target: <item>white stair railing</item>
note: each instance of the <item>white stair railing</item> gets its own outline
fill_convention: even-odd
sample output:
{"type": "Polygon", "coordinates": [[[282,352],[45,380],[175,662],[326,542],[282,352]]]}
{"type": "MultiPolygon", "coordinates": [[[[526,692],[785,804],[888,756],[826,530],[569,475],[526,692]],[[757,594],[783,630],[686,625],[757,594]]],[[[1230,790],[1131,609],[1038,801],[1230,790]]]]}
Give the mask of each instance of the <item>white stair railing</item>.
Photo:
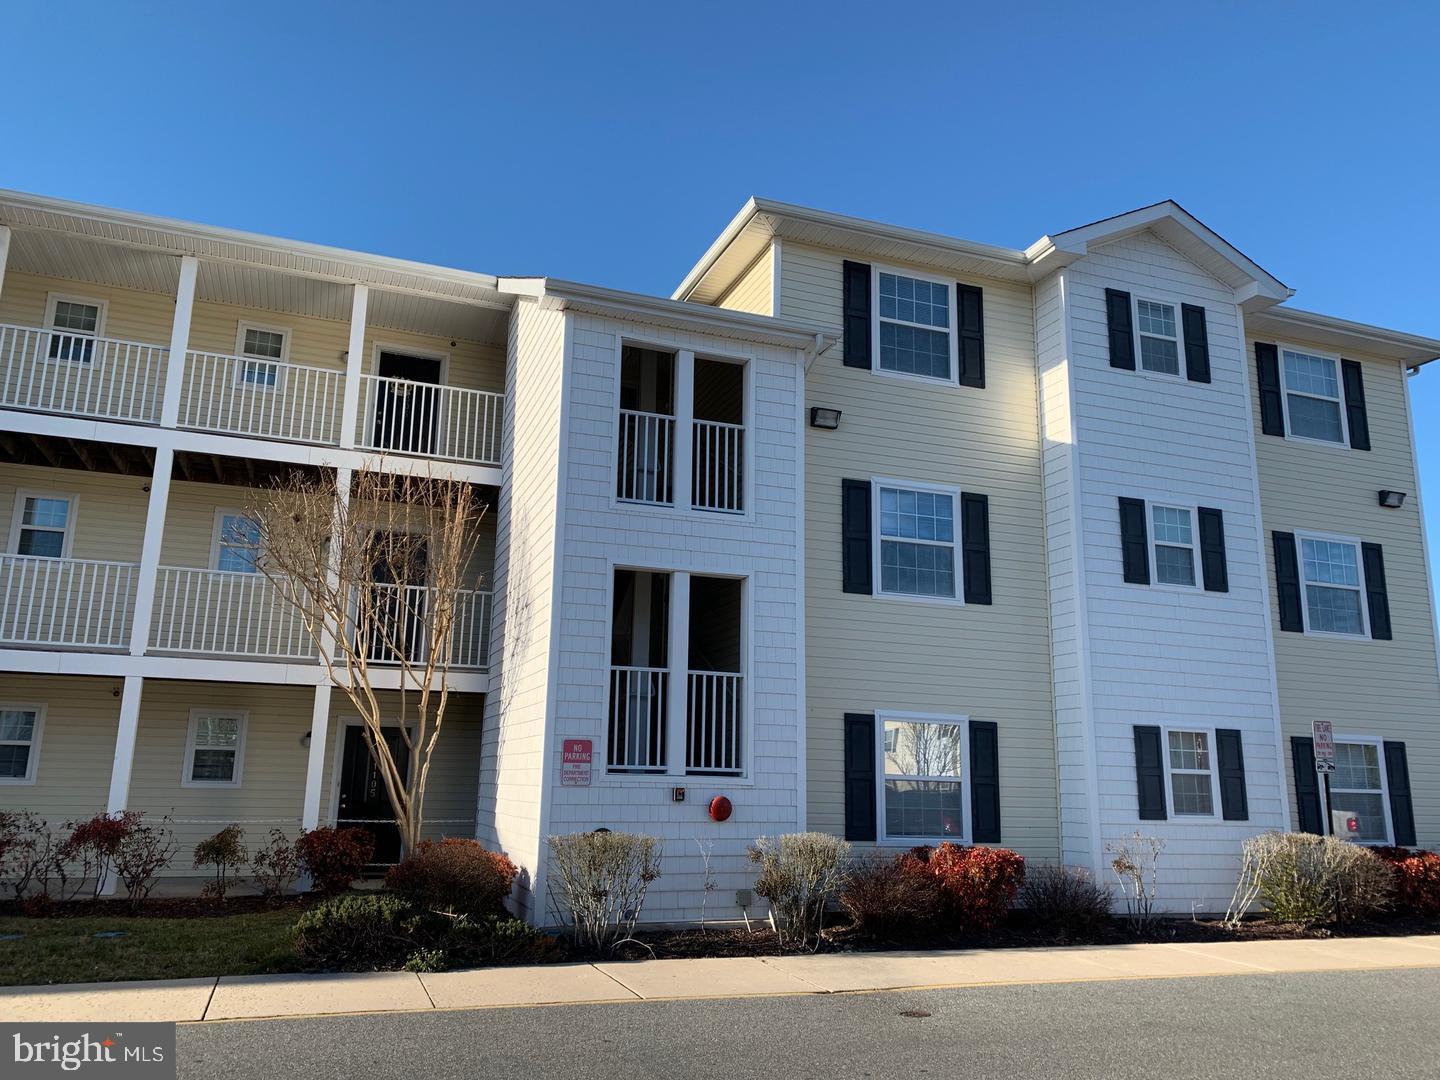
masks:
{"type": "Polygon", "coordinates": [[[647,772],[665,772],[667,767],[665,735],[667,712],[668,671],[662,668],[613,666],[611,670],[607,754],[607,767],[614,771],[647,772]]]}
{"type": "Polygon", "coordinates": [[[317,655],[314,642],[299,611],[262,574],[178,567],[158,568],[155,603],[149,647],[153,652],[273,660],[315,660],[317,655]]]}
{"type": "Polygon", "coordinates": [[[686,766],[689,773],[734,774],[743,772],[742,744],[743,722],[742,675],[738,673],[689,671],[688,678],[686,766]]]}
{"type": "Polygon", "coordinates": [[[504,401],[504,394],[362,374],[355,446],[362,449],[429,456],[456,461],[498,466],[500,462],[504,401]]]}
{"type": "Polygon", "coordinates": [[[668,415],[621,409],[617,432],[617,498],[622,501],[662,505],[673,503],[673,470],[674,418],[668,415]]]}
{"type": "Polygon", "coordinates": [[[697,420],[693,424],[692,506],[697,509],[730,513],[743,513],[743,447],[744,425],[697,420]]]}
{"type": "Polygon", "coordinates": [[[338,445],[343,404],[345,371],[214,353],[188,351],[182,388],[179,425],[192,429],[325,445],[338,445]]]}
{"type": "Polygon", "coordinates": [[[0,326],[0,404],[21,409],[147,423],[159,422],[168,351],[165,346],[6,324],[0,326]]]}
{"type": "Polygon", "coordinates": [[[128,647],[138,570],[137,564],[105,561],[50,558],[16,555],[0,555],[0,644],[121,649],[128,647]]]}

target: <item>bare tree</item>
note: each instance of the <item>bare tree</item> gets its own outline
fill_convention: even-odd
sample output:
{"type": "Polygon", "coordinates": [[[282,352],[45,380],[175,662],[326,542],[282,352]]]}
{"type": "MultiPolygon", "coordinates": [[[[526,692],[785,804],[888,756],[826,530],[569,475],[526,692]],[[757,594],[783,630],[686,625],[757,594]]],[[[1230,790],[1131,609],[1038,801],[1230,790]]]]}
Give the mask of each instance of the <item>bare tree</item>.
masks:
{"type": "Polygon", "coordinates": [[[478,653],[486,634],[488,613],[473,593],[480,580],[470,569],[485,508],[476,485],[433,474],[403,475],[385,471],[381,459],[350,475],[349,470],[289,474],[255,495],[248,511],[258,530],[257,566],[314,640],[330,681],[347,695],[363,721],[366,741],[384,784],[405,848],[412,851],[421,837],[426,785],[448,706],[450,669],[455,659],[478,653]],[[384,704],[372,678],[376,669],[398,671],[398,708],[384,704]],[[396,722],[406,754],[398,756],[385,737],[396,722]]]}

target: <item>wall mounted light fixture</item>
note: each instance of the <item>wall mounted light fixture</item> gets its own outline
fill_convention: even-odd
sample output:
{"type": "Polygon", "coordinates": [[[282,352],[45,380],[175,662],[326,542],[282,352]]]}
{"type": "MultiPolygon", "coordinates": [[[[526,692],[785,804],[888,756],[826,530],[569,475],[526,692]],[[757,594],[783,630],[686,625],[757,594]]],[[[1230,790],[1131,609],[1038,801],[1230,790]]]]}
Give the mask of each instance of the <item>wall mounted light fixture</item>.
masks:
{"type": "Polygon", "coordinates": [[[1405,492],[1383,489],[1378,492],[1378,503],[1382,507],[1395,509],[1402,507],[1407,496],[1405,492]]]}
{"type": "Polygon", "coordinates": [[[838,409],[819,407],[812,407],[810,411],[810,426],[818,429],[829,430],[834,430],[838,428],[842,412],[838,409]]]}

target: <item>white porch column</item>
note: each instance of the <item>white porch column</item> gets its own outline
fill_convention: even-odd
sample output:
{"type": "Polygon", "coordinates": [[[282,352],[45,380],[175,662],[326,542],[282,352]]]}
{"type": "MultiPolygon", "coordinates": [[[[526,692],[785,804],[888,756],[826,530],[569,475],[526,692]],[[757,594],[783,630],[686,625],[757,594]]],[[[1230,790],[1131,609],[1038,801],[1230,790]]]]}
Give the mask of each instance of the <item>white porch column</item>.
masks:
{"type": "Polygon", "coordinates": [[[668,666],[667,714],[667,770],[670,775],[684,776],[686,769],[688,709],[688,647],[690,608],[690,573],[677,570],[670,575],[669,623],[667,640],[668,666]]]}
{"type": "Polygon", "coordinates": [[[8,226],[0,225],[0,291],[3,291],[3,287],[11,240],[11,231],[8,226]]]}
{"type": "MultiPolygon", "coordinates": [[[[124,679],[106,811],[111,816],[125,810],[127,806],[144,680],[138,676],[126,676],[124,679]]],[[[101,894],[112,895],[116,892],[118,881],[114,872],[108,872],[101,886],[101,894]]]]}
{"type": "Polygon", "coordinates": [[[198,260],[193,256],[182,256],[175,312],[170,343],[162,404],[161,419],[162,426],[173,428],[177,426],[196,287],[198,272],[198,260]]]}
{"type": "Polygon", "coordinates": [[[332,685],[327,681],[316,686],[312,714],[312,719],[302,815],[302,828],[308,831],[316,828],[319,824],[323,776],[328,734],[332,685]]]}
{"type": "Polygon", "coordinates": [[[368,308],[368,285],[356,284],[353,288],[352,308],[344,387],[340,439],[340,447],[353,448],[356,443],[363,363],[364,342],[368,308]]]}
{"type": "Polygon", "coordinates": [[[148,648],[154,605],[160,555],[166,518],[175,451],[169,447],[159,447],[156,451],[155,464],[151,480],[132,624],[130,654],[136,656],[143,655],[148,648]]]}
{"type": "Polygon", "coordinates": [[[693,466],[693,421],[694,407],[693,396],[695,357],[692,350],[680,350],[676,356],[674,475],[673,488],[674,506],[687,510],[691,507],[693,466]]]}

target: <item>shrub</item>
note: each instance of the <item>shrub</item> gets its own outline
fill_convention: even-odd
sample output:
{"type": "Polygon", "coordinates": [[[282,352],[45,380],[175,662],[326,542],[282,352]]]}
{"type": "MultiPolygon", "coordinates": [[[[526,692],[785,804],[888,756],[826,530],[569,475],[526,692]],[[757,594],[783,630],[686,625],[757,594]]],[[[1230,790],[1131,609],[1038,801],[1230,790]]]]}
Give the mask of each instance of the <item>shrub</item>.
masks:
{"type": "Polygon", "coordinates": [[[1120,883],[1126,907],[1126,923],[1136,933],[1147,931],[1155,923],[1156,915],[1154,910],[1158,883],[1158,862],[1166,846],[1162,838],[1147,836],[1137,831],[1122,841],[1106,843],[1106,851],[1112,855],[1111,868],[1120,883]]]}
{"type": "Polygon", "coordinates": [[[1394,876],[1394,907],[1398,912],[1424,918],[1440,917],[1440,854],[1427,851],[1413,851],[1398,847],[1383,847],[1374,849],[1376,854],[1390,866],[1394,876]]]}
{"type": "Polygon", "coordinates": [[[539,962],[555,958],[558,951],[556,938],[531,926],[522,920],[507,916],[489,915],[473,919],[464,916],[454,922],[446,938],[447,959],[456,966],[494,963],[539,962]]]}
{"type": "Polygon", "coordinates": [[[1236,922],[1257,900],[1271,921],[1282,923],[1317,924],[1343,923],[1373,915],[1388,906],[1394,887],[1394,874],[1386,862],[1369,849],[1334,837],[1299,833],[1266,832],[1243,841],[1241,876],[1226,919],[1236,922]]]}
{"type": "Polygon", "coordinates": [[[848,842],[827,834],[808,832],[771,838],[761,837],[749,848],[749,856],[760,868],[754,891],[769,902],[776,931],[782,942],[803,947],[818,943],[828,903],[844,886],[844,868],[850,849],[848,842]]]}
{"type": "Polygon", "coordinates": [[[62,869],[59,859],[60,843],[51,831],[46,821],[30,811],[2,811],[0,815],[0,879],[18,902],[24,901],[34,885],[37,894],[30,899],[48,898],[50,880],[62,869]]]}
{"type": "Polygon", "coordinates": [[[296,843],[299,864],[311,877],[313,887],[322,893],[333,894],[345,890],[363,871],[374,852],[374,839],[366,830],[354,827],[341,828],[322,827],[302,833],[296,843]]]}
{"type": "Polygon", "coordinates": [[[560,921],[566,925],[578,946],[597,951],[609,950],[619,941],[630,937],[639,918],[649,886],[660,876],[660,842],[656,837],[620,832],[595,832],[549,836],[549,891],[560,921]]]}
{"type": "Polygon", "coordinates": [[[1027,867],[1024,883],[1020,888],[1019,899],[1037,921],[1070,937],[1093,938],[1100,934],[1111,913],[1113,898],[1108,889],[1097,883],[1084,868],[1050,864],[1040,864],[1027,867]]]}
{"type": "Polygon", "coordinates": [[[364,893],[336,896],[322,901],[301,914],[293,930],[294,945],[301,956],[334,967],[367,969],[380,968],[394,969],[419,949],[432,949],[444,930],[436,932],[427,926],[427,919],[402,898],[386,893],[364,893]]]}
{"type": "Polygon", "coordinates": [[[487,850],[477,840],[448,838],[437,843],[423,840],[412,853],[390,870],[386,877],[387,885],[415,904],[453,914],[485,915],[503,912],[503,900],[508,896],[518,871],[514,864],[505,855],[487,850]]]}
{"type": "Polygon", "coordinates": [[[252,876],[264,897],[273,901],[281,900],[294,884],[300,873],[296,848],[282,829],[270,830],[268,843],[258,848],[253,854],[250,867],[252,876]]]}
{"type": "Polygon", "coordinates": [[[114,870],[125,887],[128,899],[136,908],[147,899],[158,879],[160,873],[169,863],[177,847],[167,816],[159,825],[143,823],[140,819],[143,815],[137,812],[133,827],[121,841],[113,856],[114,870]]]}
{"type": "Polygon", "coordinates": [[[445,950],[437,948],[422,948],[414,951],[407,957],[402,969],[407,972],[426,973],[441,972],[447,969],[448,963],[448,958],[445,950]]]}
{"type": "Polygon", "coordinates": [[[939,883],[944,917],[955,926],[964,929],[990,929],[999,923],[1011,906],[1025,874],[1025,861],[1020,855],[1007,849],[976,846],[966,848],[946,841],[935,848],[916,848],[911,854],[926,867],[939,883]]]}
{"type": "Polygon", "coordinates": [[[63,899],[73,899],[83,889],[85,882],[93,879],[93,892],[97,897],[118,853],[139,825],[142,814],[134,811],[123,811],[116,815],[98,814],[88,820],[65,823],[69,834],[59,849],[58,858],[62,866],[58,867],[63,899]],[[67,890],[67,882],[74,880],[73,890],[67,890]]]}
{"type": "Polygon", "coordinates": [[[193,866],[198,869],[213,867],[213,878],[204,885],[201,895],[223,901],[233,882],[232,872],[246,863],[246,850],[243,841],[244,831],[239,825],[229,825],[211,837],[197,844],[193,853],[193,866]]]}
{"type": "Polygon", "coordinates": [[[906,937],[914,934],[938,918],[943,905],[942,890],[938,879],[920,859],[908,853],[889,858],[872,858],[852,866],[839,893],[839,903],[849,916],[856,931],[874,937],[906,937]]]}

